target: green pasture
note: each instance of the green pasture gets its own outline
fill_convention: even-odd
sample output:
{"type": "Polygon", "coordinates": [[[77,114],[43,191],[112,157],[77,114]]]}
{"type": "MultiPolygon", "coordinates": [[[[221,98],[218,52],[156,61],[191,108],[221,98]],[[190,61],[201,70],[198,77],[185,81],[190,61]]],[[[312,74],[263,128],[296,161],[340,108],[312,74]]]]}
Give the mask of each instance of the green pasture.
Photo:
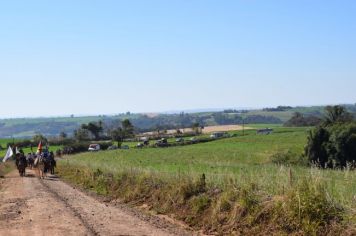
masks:
{"type": "Polygon", "coordinates": [[[286,188],[293,182],[304,181],[317,181],[322,183],[330,195],[344,205],[355,207],[356,203],[353,199],[356,192],[356,172],[352,171],[324,170],[299,165],[287,166],[282,166],[272,163],[271,156],[277,153],[289,151],[297,155],[302,155],[309,128],[287,128],[274,126],[274,133],[269,135],[257,135],[254,129],[245,131],[245,136],[239,131],[237,137],[229,138],[206,143],[178,147],[162,148],[150,148],[123,150],[103,151],[95,153],[84,153],[72,156],[63,161],[78,167],[82,166],[100,170],[110,173],[118,173],[125,171],[152,173],[168,179],[176,179],[182,176],[197,178],[204,173],[209,183],[222,187],[228,183],[235,182],[239,184],[256,184],[261,190],[274,195],[283,194],[286,188]]]}

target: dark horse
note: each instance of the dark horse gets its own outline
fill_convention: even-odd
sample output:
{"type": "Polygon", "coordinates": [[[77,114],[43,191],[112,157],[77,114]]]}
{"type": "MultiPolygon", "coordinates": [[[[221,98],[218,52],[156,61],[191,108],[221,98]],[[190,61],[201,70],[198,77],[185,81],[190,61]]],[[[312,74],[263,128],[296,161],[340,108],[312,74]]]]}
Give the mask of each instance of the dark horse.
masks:
{"type": "Polygon", "coordinates": [[[19,154],[18,156],[17,154],[16,161],[16,165],[18,170],[21,177],[25,176],[25,170],[27,166],[27,163],[26,158],[23,154],[19,154]]]}
{"type": "Polygon", "coordinates": [[[47,170],[50,171],[51,174],[54,175],[54,169],[56,166],[56,162],[54,158],[54,153],[52,152],[50,152],[47,163],[47,170]]]}
{"type": "Polygon", "coordinates": [[[34,159],[32,154],[30,152],[27,156],[28,167],[30,167],[32,169],[34,166],[34,159]]]}

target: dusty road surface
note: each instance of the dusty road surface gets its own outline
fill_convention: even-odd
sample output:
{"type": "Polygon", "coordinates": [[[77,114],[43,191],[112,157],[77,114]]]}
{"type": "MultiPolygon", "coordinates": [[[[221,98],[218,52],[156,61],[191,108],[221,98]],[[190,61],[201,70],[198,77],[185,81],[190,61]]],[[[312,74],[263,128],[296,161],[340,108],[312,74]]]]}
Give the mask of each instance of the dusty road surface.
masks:
{"type": "Polygon", "coordinates": [[[63,235],[67,236],[72,235],[186,235],[189,233],[182,229],[156,217],[151,217],[138,212],[123,205],[119,206],[103,202],[80,191],[70,186],[54,177],[41,180],[37,178],[32,170],[27,170],[27,177],[19,177],[17,171],[13,171],[0,181],[0,235],[12,236],[10,235],[29,235],[33,236],[38,235],[63,235]]]}

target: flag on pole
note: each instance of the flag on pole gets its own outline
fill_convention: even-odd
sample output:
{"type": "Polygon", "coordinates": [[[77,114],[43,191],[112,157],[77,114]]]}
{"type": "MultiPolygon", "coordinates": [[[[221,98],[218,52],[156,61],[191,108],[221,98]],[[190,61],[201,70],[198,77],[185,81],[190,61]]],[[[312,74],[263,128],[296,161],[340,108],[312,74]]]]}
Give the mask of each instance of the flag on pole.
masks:
{"type": "Polygon", "coordinates": [[[3,162],[6,162],[12,155],[13,157],[13,151],[11,147],[9,145],[9,147],[3,159],[3,162]]]}
{"type": "Polygon", "coordinates": [[[37,152],[37,153],[41,154],[42,152],[42,141],[40,141],[38,145],[37,152]]]}

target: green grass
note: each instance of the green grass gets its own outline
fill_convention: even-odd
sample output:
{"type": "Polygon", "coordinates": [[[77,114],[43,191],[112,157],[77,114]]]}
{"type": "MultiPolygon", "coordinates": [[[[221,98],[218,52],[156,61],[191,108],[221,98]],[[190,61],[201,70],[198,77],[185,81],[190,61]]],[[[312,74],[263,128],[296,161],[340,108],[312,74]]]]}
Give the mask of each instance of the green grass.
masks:
{"type": "Polygon", "coordinates": [[[301,153],[303,149],[303,144],[306,139],[306,129],[291,129],[281,128],[272,135],[255,135],[255,131],[245,131],[246,135],[237,137],[224,139],[202,144],[188,145],[189,146],[166,148],[151,148],[141,149],[105,151],[97,153],[85,153],[74,156],[70,161],[83,163],[90,162],[89,165],[100,165],[112,164],[114,168],[130,166],[164,172],[175,172],[179,171],[190,172],[202,171],[211,172],[218,172],[227,171],[231,173],[238,171],[241,167],[260,164],[269,163],[269,157],[274,153],[281,150],[290,149],[295,152],[301,153]]]}
{"type": "Polygon", "coordinates": [[[268,116],[272,116],[278,118],[283,122],[285,122],[291,118],[294,112],[292,111],[274,111],[268,112],[270,111],[255,110],[253,110],[243,115],[246,117],[246,116],[255,115],[268,116]]]}
{"type": "MultiPolygon", "coordinates": [[[[255,130],[246,130],[243,137],[241,131],[235,132],[238,136],[206,143],[170,148],[151,148],[105,151],[94,153],[84,153],[68,157],[58,163],[59,174],[64,178],[87,189],[136,205],[145,204],[157,213],[173,215],[194,228],[211,234],[237,234],[236,229],[243,235],[269,234],[282,235],[295,233],[299,235],[341,235],[350,230],[356,233],[355,221],[356,201],[354,200],[356,191],[356,172],[349,170],[322,170],[304,165],[300,162],[287,162],[283,165],[274,164],[275,157],[283,157],[283,153],[288,152],[288,156],[298,161],[303,151],[309,128],[286,128],[275,125],[273,135],[257,135],[255,130]]],[[[253,128],[265,127],[257,125],[253,128]]]]}
{"type": "Polygon", "coordinates": [[[295,166],[289,167],[276,165],[271,162],[271,156],[276,153],[284,152],[288,150],[297,155],[301,155],[305,144],[308,128],[284,128],[275,126],[273,135],[257,135],[254,130],[245,131],[246,136],[241,136],[241,132],[238,132],[240,136],[202,144],[198,144],[180,147],[164,148],[156,148],[104,151],[96,153],[85,153],[76,155],[66,159],[70,165],[89,167],[91,169],[98,169],[110,173],[118,173],[131,171],[157,174],[166,179],[188,176],[196,179],[204,173],[209,184],[224,188],[227,182],[243,183],[254,183],[263,191],[269,194],[276,195],[282,194],[292,181],[301,181],[308,179],[322,182],[330,195],[343,205],[350,207],[356,207],[353,198],[356,191],[356,173],[352,171],[322,170],[301,166],[295,166]],[[290,176],[291,167],[292,180],[290,176]]]}

